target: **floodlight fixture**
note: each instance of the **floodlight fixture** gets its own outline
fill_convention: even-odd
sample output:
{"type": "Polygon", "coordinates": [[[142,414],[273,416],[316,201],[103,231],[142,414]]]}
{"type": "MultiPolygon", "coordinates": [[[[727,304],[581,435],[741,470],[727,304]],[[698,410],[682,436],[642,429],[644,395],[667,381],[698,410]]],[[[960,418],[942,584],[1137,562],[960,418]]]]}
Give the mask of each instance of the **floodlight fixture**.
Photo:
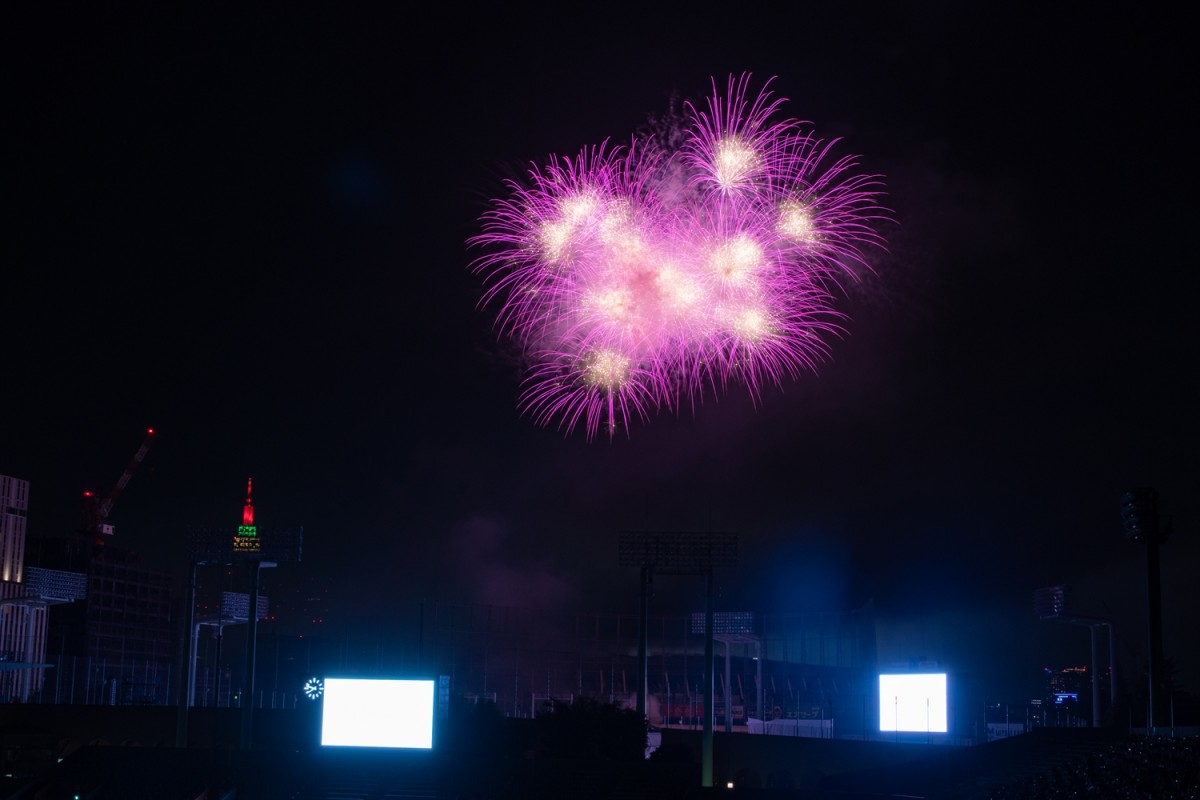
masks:
{"type": "Polygon", "coordinates": [[[1125,532],[1130,541],[1135,543],[1162,542],[1167,538],[1159,526],[1157,493],[1155,489],[1147,487],[1141,487],[1126,491],[1121,497],[1120,508],[1125,532]]]}

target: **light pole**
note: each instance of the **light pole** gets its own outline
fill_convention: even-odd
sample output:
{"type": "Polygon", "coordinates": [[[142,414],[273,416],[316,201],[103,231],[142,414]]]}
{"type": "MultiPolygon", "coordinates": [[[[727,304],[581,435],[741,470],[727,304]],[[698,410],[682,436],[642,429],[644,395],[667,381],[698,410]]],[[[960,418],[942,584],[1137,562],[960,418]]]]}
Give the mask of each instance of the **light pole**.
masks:
{"type": "Polygon", "coordinates": [[[196,650],[195,613],[198,572],[199,567],[215,562],[201,558],[192,558],[190,566],[190,577],[188,595],[188,603],[185,616],[185,626],[182,645],[184,651],[180,676],[180,696],[177,717],[176,746],[185,749],[188,745],[188,719],[189,707],[194,703],[196,650]]]}
{"type": "Polygon", "coordinates": [[[1147,592],[1149,639],[1148,652],[1148,705],[1147,732],[1153,735],[1155,726],[1156,697],[1161,702],[1163,656],[1159,547],[1168,537],[1170,530],[1169,522],[1165,529],[1159,527],[1157,493],[1154,488],[1142,487],[1127,491],[1121,497],[1120,508],[1126,535],[1131,542],[1145,545],[1147,556],[1147,592]]]}
{"type": "Polygon", "coordinates": [[[242,707],[241,732],[241,749],[249,749],[251,745],[255,680],[256,638],[258,613],[257,611],[262,569],[274,568],[278,565],[274,561],[254,560],[250,562],[252,586],[247,617],[246,671],[246,701],[242,707]]]}
{"type": "Polygon", "coordinates": [[[1080,616],[1071,612],[1068,601],[1070,586],[1060,585],[1036,590],[1033,596],[1035,614],[1042,620],[1058,621],[1087,626],[1090,630],[1091,644],[1091,685],[1093,720],[1093,727],[1097,728],[1101,727],[1101,710],[1099,685],[1097,628],[1108,628],[1109,657],[1110,709],[1115,706],[1115,656],[1112,622],[1105,619],[1080,616]]]}
{"type": "MultiPolygon", "coordinates": [[[[720,532],[695,533],[685,532],[626,532],[621,534],[619,545],[619,561],[621,566],[636,566],[642,568],[642,597],[646,596],[648,577],[653,574],[704,575],[706,588],[705,631],[705,678],[702,744],[701,784],[705,788],[712,788],[714,763],[713,730],[714,703],[713,632],[713,571],[715,567],[736,565],[738,540],[735,534],[720,532]]],[[[639,642],[640,680],[641,710],[645,712],[645,666],[642,646],[639,642]]],[[[646,605],[640,604],[640,631],[646,630],[646,605]]]]}
{"type": "Polygon", "coordinates": [[[638,677],[636,706],[638,715],[648,719],[647,699],[648,685],[648,606],[653,576],[654,565],[650,563],[641,564],[641,581],[639,595],[639,624],[638,677]]]}

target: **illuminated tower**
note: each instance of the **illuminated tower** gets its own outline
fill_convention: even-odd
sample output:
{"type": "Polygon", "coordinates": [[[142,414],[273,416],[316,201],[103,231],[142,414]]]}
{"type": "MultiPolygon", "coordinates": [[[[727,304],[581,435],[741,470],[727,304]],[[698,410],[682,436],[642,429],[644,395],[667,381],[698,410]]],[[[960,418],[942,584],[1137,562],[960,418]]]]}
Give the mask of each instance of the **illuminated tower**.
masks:
{"type": "Polygon", "coordinates": [[[252,503],[252,478],[248,478],[247,493],[242,515],[242,523],[239,527],[233,541],[233,549],[235,553],[257,553],[261,551],[261,546],[254,523],[254,511],[252,503]]]}

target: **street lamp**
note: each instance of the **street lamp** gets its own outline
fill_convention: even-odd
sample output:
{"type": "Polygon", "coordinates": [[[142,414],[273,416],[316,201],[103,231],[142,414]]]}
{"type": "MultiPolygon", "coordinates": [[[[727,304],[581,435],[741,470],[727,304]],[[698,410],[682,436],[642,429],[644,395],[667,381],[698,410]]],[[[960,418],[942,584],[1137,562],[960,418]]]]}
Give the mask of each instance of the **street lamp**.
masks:
{"type": "Polygon", "coordinates": [[[185,623],[182,642],[183,656],[181,663],[179,711],[177,712],[176,747],[186,748],[188,744],[188,719],[189,707],[194,703],[195,689],[195,675],[197,652],[197,631],[195,621],[195,615],[198,571],[200,567],[220,562],[208,558],[193,557],[190,563],[190,575],[185,623]]]}
{"type": "Polygon", "coordinates": [[[246,669],[247,699],[242,708],[241,733],[241,749],[250,749],[251,741],[255,684],[255,669],[258,597],[260,592],[261,570],[277,567],[277,562],[261,560],[252,560],[250,564],[252,580],[252,588],[247,619],[246,669]]]}

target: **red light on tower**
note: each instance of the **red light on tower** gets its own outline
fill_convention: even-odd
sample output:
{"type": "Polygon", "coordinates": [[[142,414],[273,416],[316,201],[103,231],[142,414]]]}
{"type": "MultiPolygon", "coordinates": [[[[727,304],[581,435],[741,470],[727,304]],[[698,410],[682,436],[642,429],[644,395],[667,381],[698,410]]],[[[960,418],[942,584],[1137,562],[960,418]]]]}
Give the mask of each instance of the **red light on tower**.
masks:
{"type": "Polygon", "coordinates": [[[253,526],[254,522],[253,518],[254,514],[251,497],[252,491],[252,477],[248,479],[246,502],[244,506],[242,524],[245,526],[253,526]]]}

